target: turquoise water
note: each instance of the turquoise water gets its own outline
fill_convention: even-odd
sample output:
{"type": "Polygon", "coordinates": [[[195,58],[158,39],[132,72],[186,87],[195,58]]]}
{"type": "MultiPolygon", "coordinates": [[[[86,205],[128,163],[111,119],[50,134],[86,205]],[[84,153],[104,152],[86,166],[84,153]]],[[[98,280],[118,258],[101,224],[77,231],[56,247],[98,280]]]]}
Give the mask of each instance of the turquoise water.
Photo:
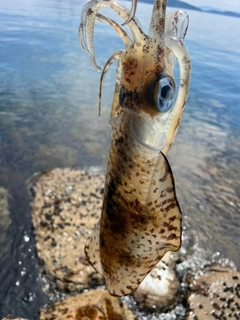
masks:
{"type": "MultiPolygon", "coordinates": [[[[60,167],[83,167],[91,165],[106,166],[110,138],[108,122],[115,71],[113,67],[106,78],[103,95],[103,116],[98,118],[97,104],[99,75],[90,64],[87,54],[80,49],[77,37],[82,1],[27,0],[22,2],[2,0],[0,7],[0,185],[9,191],[9,206],[12,223],[5,232],[1,231],[0,252],[0,317],[9,314],[36,319],[37,309],[50,299],[41,290],[38,264],[35,252],[30,220],[30,211],[25,182],[34,172],[60,167]]],[[[239,251],[240,247],[239,229],[240,225],[240,140],[240,75],[240,46],[239,41],[240,19],[190,11],[190,24],[186,42],[192,61],[192,72],[191,87],[188,101],[175,142],[169,154],[169,159],[174,172],[179,200],[184,215],[184,219],[199,236],[201,245],[211,254],[217,251],[233,260],[240,267],[239,251]]],[[[98,64],[102,66],[113,51],[124,46],[110,27],[97,24],[95,40],[98,64]]],[[[151,9],[150,5],[139,3],[137,15],[147,31],[151,9]]]]}

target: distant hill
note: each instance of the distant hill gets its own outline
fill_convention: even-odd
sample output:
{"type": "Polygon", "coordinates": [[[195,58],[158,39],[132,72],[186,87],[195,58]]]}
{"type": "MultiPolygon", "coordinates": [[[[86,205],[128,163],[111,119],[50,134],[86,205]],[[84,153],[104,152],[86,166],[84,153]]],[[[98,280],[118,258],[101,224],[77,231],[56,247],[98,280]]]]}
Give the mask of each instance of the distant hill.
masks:
{"type": "MultiPolygon", "coordinates": [[[[200,11],[202,10],[198,8],[182,1],[176,0],[168,0],[168,6],[175,7],[183,9],[188,9],[200,11]]],[[[153,4],[154,2],[154,0],[138,0],[138,1],[146,3],[150,3],[153,4]]]]}
{"type": "Polygon", "coordinates": [[[211,8],[213,9],[207,9],[201,8],[201,11],[210,13],[223,15],[228,16],[240,18],[240,14],[235,12],[227,11],[219,11],[215,9],[211,8]]]}
{"type": "MultiPolygon", "coordinates": [[[[204,8],[200,8],[189,4],[182,1],[176,0],[168,0],[168,6],[173,7],[177,7],[177,8],[194,10],[202,12],[205,12],[215,14],[240,18],[240,14],[235,12],[227,11],[223,11],[215,9],[210,7],[204,8]]],[[[137,0],[141,2],[149,3],[153,4],[154,0],[137,0]]],[[[129,0],[131,1],[133,0],[129,0]]]]}

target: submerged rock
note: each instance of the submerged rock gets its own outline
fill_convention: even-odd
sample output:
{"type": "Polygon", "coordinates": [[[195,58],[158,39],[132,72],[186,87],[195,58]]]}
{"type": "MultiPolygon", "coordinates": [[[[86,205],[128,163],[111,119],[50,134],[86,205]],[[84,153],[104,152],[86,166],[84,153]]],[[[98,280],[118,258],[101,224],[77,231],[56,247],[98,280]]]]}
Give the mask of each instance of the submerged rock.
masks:
{"type": "Polygon", "coordinates": [[[2,320],[27,320],[23,318],[21,318],[17,317],[19,318],[12,318],[12,316],[8,316],[7,318],[5,317],[6,318],[2,318],[2,320]]]}
{"type": "Polygon", "coordinates": [[[191,286],[191,293],[188,299],[191,311],[187,320],[197,320],[228,319],[240,319],[240,272],[231,269],[217,268],[213,273],[205,274],[194,280],[191,286]]]}
{"type": "Polygon", "coordinates": [[[10,214],[8,206],[8,191],[4,188],[0,186],[0,259],[8,249],[8,248],[10,245],[10,241],[8,241],[7,236],[9,227],[11,223],[10,214]]]}
{"type": "Polygon", "coordinates": [[[45,310],[40,310],[39,315],[39,320],[63,320],[67,319],[72,320],[133,320],[137,318],[133,314],[127,307],[119,298],[113,297],[105,290],[92,290],[85,293],[70,297],[60,302],[55,303],[54,305],[50,307],[45,310]]]}
{"type": "Polygon", "coordinates": [[[104,180],[104,176],[100,174],[89,174],[88,172],[68,169],[57,169],[34,175],[28,182],[28,187],[30,192],[32,211],[32,220],[35,231],[37,253],[46,274],[55,278],[57,286],[68,291],[80,290],[86,288],[93,282],[97,284],[101,284],[103,280],[86,261],[84,250],[85,241],[91,232],[100,216],[101,210],[104,180]]]}

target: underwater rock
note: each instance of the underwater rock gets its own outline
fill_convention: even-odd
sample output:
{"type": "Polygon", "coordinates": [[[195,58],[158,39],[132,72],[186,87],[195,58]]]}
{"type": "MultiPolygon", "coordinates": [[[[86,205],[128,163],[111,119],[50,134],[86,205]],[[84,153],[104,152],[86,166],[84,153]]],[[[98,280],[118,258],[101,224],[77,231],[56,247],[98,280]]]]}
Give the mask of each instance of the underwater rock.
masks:
{"type": "Polygon", "coordinates": [[[7,235],[8,229],[11,223],[10,214],[8,206],[8,192],[5,188],[1,187],[0,188],[0,259],[7,250],[10,245],[10,241],[7,241],[7,235]]]}
{"type": "Polygon", "coordinates": [[[8,316],[7,318],[2,318],[2,320],[25,320],[27,319],[19,318],[12,318],[12,316],[8,316]]]}
{"type": "Polygon", "coordinates": [[[139,302],[142,307],[149,307],[147,308],[157,307],[159,310],[164,311],[171,309],[173,309],[176,304],[180,302],[177,293],[180,291],[181,287],[180,283],[175,273],[174,268],[175,261],[174,263],[173,255],[177,255],[177,253],[167,252],[162,259],[152,270],[142,282],[137,290],[134,294],[135,299],[139,302]]]}
{"type": "Polygon", "coordinates": [[[127,307],[119,298],[113,297],[105,290],[92,290],[75,296],[69,297],[62,301],[56,303],[50,307],[45,310],[40,310],[39,315],[39,320],[63,320],[67,319],[72,320],[126,320],[133,320],[136,318],[133,314],[127,307]]]}
{"type": "Polygon", "coordinates": [[[231,318],[236,319],[240,319],[240,272],[236,271],[232,269],[222,268],[219,267],[212,273],[205,274],[194,280],[191,286],[191,293],[188,299],[188,302],[191,310],[189,315],[188,320],[194,320],[229,319],[231,318]]]}
{"type": "Polygon", "coordinates": [[[90,266],[86,260],[84,252],[84,247],[86,239],[90,234],[100,215],[102,203],[104,179],[103,175],[99,173],[67,169],[56,169],[34,175],[28,182],[28,186],[30,194],[30,201],[32,209],[32,220],[35,231],[36,245],[38,256],[47,275],[54,277],[59,288],[69,291],[80,290],[86,288],[91,284],[99,284],[103,283],[103,278],[90,266]]]}

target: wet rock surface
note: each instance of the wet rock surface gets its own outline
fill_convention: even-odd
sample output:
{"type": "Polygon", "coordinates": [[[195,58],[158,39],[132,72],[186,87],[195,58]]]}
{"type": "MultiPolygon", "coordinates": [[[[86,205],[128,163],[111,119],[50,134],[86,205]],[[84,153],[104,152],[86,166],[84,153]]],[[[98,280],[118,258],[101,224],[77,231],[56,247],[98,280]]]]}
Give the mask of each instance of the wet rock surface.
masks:
{"type": "Polygon", "coordinates": [[[41,310],[39,314],[39,320],[64,320],[66,319],[73,320],[132,320],[137,318],[119,298],[113,297],[105,290],[97,289],[99,290],[93,290],[71,297],[69,297],[63,301],[58,302],[44,310],[41,310]]]}
{"type": "Polygon", "coordinates": [[[240,319],[240,273],[231,269],[222,268],[218,268],[211,273],[202,275],[198,279],[194,280],[190,287],[190,294],[188,301],[191,310],[189,315],[188,320],[207,319],[205,320],[220,319],[224,320],[227,319],[240,319]]]}
{"type": "Polygon", "coordinates": [[[92,267],[87,263],[84,252],[84,248],[85,242],[90,233],[100,216],[103,192],[104,177],[100,174],[91,175],[87,172],[68,169],[56,169],[54,170],[33,176],[28,182],[28,187],[30,192],[32,212],[32,220],[35,232],[37,252],[43,268],[44,272],[51,277],[55,278],[57,286],[68,291],[74,291],[86,288],[93,282],[100,285],[103,282],[102,277],[94,271],[92,267]]]}

